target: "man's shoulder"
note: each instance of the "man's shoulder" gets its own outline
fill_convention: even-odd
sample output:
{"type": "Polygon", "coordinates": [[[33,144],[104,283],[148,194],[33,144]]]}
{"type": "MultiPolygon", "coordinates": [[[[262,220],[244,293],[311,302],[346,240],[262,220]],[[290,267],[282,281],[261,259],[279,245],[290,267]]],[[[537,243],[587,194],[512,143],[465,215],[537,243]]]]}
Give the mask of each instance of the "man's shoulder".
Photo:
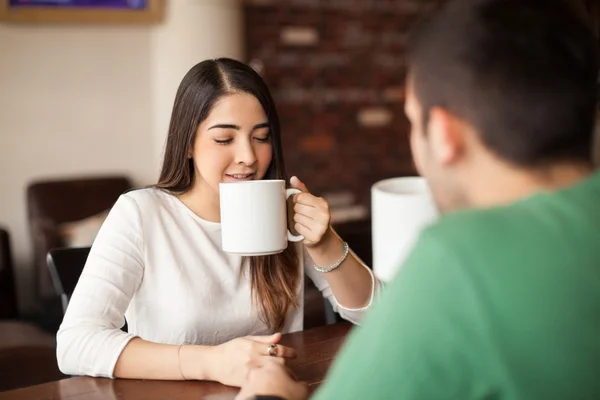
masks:
{"type": "Polygon", "coordinates": [[[586,190],[590,185],[579,185],[582,187],[575,187],[552,193],[538,193],[510,204],[482,209],[474,209],[456,212],[443,216],[427,230],[427,236],[433,236],[444,242],[455,244],[466,242],[473,244],[482,244],[491,241],[501,246],[524,244],[524,239],[537,238],[543,240],[547,244],[555,240],[560,240],[565,232],[576,235],[581,234],[587,235],[599,232],[591,232],[597,224],[581,223],[585,221],[600,223],[600,215],[597,210],[596,196],[589,196],[586,190]]]}
{"type": "MultiPolygon", "coordinates": [[[[588,258],[600,262],[600,252],[595,239],[600,233],[600,215],[596,205],[579,196],[572,198],[568,192],[555,194],[539,194],[510,205],[483,209],[458,212],[441,217],[438,221],[422,233],[419,243],[422,253],[428,253],[432,247],[449,260],[453,260],[467,268],[480,270],[482,265],[498,267],[496,271],[522,268],[524,262],[530,268],[552,264],[558,267],[579,258],[586,253],[588,258]]],[[[582,260],[580,268],[587,268],[587,260],[582,260]]]]}
{"type": "Polygon", "coordinates": [[[422,232],[419,242],[421,253],[434,253],[445,259],[450,263],[454,262],[465,265],[477,266],[484,262],[488,264],[511,259],[513,255],[532,250],[532,243],[545,239],[553,240],[549,232],[544,232],[546,221],[533,211],[526,205],[515,205],[511,206],[456,212],[442,217],[436,222],[422,232]],[[532,237],[537,238],[532,241],[532,237]]]}
{"type": "Polygon", "coordinates": [[[489,239],[490,236],[495,237],[502,236],[504,232],[521,223],[522,219],[517,215],[522,213],[512,208],[499,208],[461,211],[443,216],[437,221],[426,229],[422,235],[424,240],[434,240],[453,243],[464,241],[472,242],[476,242],[489,239]]]}

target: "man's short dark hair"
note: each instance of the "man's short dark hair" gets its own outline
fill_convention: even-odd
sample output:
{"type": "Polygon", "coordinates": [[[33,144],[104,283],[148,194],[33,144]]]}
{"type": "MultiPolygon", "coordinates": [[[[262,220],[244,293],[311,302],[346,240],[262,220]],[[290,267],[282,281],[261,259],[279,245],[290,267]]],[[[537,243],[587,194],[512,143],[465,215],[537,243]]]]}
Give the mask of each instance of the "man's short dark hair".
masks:
{"type": "Polygon", "coordinates": [[[598,76],[598,44],[592,31],[564,2],[557,0],[456,0],[445,4],[418,27],[411,38],[409,46],[409,74],[417,97],[423,106],[426,119],[432,107],[440,106],[473,125],[488,149],[507,161],[520,167],[537,168],[559,161],[591,162],[592,142],[596,103],[596,87],[598,76]]]}

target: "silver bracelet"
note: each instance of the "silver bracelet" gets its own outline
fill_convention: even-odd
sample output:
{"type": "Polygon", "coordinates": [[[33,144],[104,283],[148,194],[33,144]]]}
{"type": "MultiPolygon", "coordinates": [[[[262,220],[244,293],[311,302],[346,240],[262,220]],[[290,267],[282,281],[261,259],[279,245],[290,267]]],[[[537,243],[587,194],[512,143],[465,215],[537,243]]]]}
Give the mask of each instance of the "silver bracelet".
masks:
{"type": "Polygon", "coordinates": [[[317,266],[318,265],[314,265],[314,269],[322,273],[327,273],[332,271],[339,267],[343,261],[347,258],[349,252],[349,248],[348,244],[344,240],[343,244],[344,252],[343,256],[339,259],[333,264],[327,267],[322,268],[317,266]]]}

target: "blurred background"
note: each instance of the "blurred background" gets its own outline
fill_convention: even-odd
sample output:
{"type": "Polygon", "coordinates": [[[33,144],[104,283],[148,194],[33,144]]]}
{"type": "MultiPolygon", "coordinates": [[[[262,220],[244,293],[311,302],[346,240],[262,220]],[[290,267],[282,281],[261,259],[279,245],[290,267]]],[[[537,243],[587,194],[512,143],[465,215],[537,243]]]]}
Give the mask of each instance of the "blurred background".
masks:
{"type": "MultiPolygon", "coordinates": [[[[22,321],[52,335],[61,315],[56,306],[58,293],[45,260],[49,248],[90,244],[109,207],[121,191],[154,183],[158,175],[174,94],[184,74],[196,63],[207,58],[231,57],[250,63],[265,79],[275,98],[281,121],[288,174],[299,176],[314,193],[330,199],[336,224],[362,258],[370,261],[370,187],[382,178],[415,175],[408,144],[409,123],[403,114],[405,66],[404,51],[408,29],[440,0],[193,0],[137,1],[125,2],[148,15],[139,19],[118,13],[75,10],[56,12],[48,4],[35,8],[20,7],[24,2],[4,0],[0,4],[0,224],[3,229],[0,257],[0,318],[22,321]]],[[[600,33],[600,4],[593,0],[568,0],[600,33]]],[[[600,142],[594,151],[600,155],[600,142]]]]}

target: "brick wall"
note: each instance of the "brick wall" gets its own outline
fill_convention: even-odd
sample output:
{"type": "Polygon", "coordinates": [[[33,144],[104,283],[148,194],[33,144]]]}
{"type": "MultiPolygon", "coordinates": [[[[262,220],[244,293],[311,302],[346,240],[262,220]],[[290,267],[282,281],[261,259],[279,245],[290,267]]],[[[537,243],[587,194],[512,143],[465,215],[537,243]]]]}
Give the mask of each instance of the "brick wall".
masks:
{"type": "Polygon", "coordinates": [[[371,185],[376,181],[390,177],[415,174],[408,143],[409,126],[403,112],[405,67],[404,50],[408,28],[432,5],[432,0],[248,0],[244,3],[246,34],[246,58],[263,76],[273,93],[281,119],[286,161],[289,173],[297,175],[306,182],[311,191],[320,195],[350,191],[358,203],[369,207],[371,185]]]}

